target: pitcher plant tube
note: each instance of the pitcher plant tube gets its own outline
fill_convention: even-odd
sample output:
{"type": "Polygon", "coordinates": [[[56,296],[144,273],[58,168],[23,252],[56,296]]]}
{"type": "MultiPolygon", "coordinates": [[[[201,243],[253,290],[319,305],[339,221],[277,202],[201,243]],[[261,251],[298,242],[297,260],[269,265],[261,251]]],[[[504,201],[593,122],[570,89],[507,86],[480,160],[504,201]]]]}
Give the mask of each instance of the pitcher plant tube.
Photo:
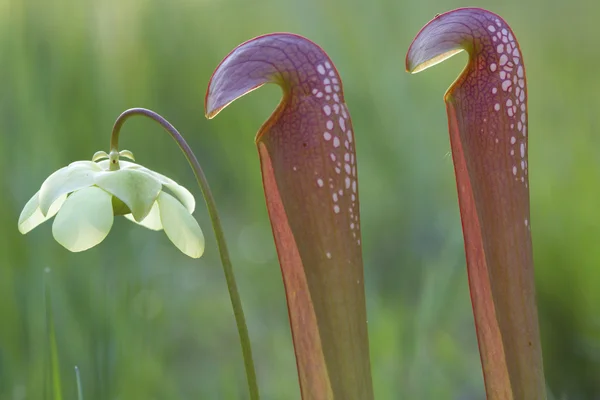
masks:
{"type": "Polygon", "coordinates": [[[255,139],[261,164],[264,191],[284,283],[301,390],[302,399],[373,399],[370,368],[361,243],[357,166],[353,127],[345,101],[340,77],[330,58],[319,46],[304,37],[287,33],[274,33],[252,39],[238,46],[218,66],[211,78],[205,100],[205,111],[208,118],[212,118],[235,99],[267,83],[277,83],[283,90],[282,100],[272,115],[261,127],[255,139]]]}
{"type": "Polygon", "coordinates": [[[470,55],[467,66],[445,94],[451,145],[465,245],[469,284],[486,391],[488,399],[545,399],[546,395],[534,283],[529,192],[527,93],[525,70],[521,50],[512,30],[502,18],[491,12],[476,8],[462,8],[439,15],[422,28],[410,46],[406,59],[406,70],[412,73],[419,72],[465,50],[470,55]]]}
{"type": "Polygon", "coordinates": [[[109,153],[98,151],[90,161],[77,161],[57,171],[44,181],[41,188],[24,207],[18,222],[18,229],[24,234],[56,215],[53,225],[53,235],[61,245],[73,252],[84,251],[100,243],[108,234],[112,226],[114,215],[122,215],[134,222],[152,230],[164,230],[169,239],[185,254],[194,258],[200,257],[204,250],[204,236],[197,222],[192,216],[196,201],[189,191],[169,178],[132,162],[121,160],[120,156],[133,159],[133,154],[126,150],[118,151],[118,144],[120,131],[125,121],[132,116],[144,116],[160,124],[177,143],[192,168],[205,200],[216,238],[238,329],[251,400],[259,399],[259,394],[247,327],[222,227],[213,196],[201,166],[191,149],[180,133],[163,117],[150,110],[134,107],[122,113],[115,122],[111,137],[109,153]]]}

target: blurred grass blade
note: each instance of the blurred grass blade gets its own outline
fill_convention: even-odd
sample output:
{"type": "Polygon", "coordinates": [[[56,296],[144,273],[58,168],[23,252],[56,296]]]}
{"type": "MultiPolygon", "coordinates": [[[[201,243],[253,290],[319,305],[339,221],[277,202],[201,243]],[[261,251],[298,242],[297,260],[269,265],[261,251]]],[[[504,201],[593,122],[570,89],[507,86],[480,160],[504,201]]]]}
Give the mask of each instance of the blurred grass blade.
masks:
{"type": "Polygon", "coordinates": [[[529,197],[527,146],[527,90],[522,55],[511,29],[499,16],[481,9],[468,8],[455,10],[438,16],[426,25],[415,38],[407,54],[406,67],[409,72],[418,72],[462,50],[468,51],[470,57],[466,68],[445,95],[467,260],[469,283],[487,395],[489,399],[542,399],[546,397],[534,282],[529,197]]]}
{"type": "Polygon", "coordinates": [[[74,368],[75,371],[77,388],[78,400],[83,400],[82,384],[81,383],[80,371],[78,367],[76,365],[74,368]]]}
{"type": "Polygon", "coordinates": [[[51,395],[50,398],[53,400],[62,400],[62,394],[60,374],[60,366],[57,346],[53,313],[52,304],[50,280],[50,269],[46,267],[44,284],[45,300],[46,324],[47,342],[48,348],[47,352],[48,356],[47,371],[47,375],[49,379],[51,395]]]}
{"type": "Polygon", "coordinates": [[[302,395],[303,399],[373,399],[373,392],[371,379],[363,277],[357,173],[352,122],[344,100],[340,77],[328,56],[320,47],[303,37],[282,33],[258,37],[240,45],[223,60],[212,76],[206,98],[206,113],[209,119],[237,98],[267,83],[278,83],[283,89],[283,99],[269,120],[264,123],[256,138],[262,169],[264,190],[284,282],[302,395]]]}

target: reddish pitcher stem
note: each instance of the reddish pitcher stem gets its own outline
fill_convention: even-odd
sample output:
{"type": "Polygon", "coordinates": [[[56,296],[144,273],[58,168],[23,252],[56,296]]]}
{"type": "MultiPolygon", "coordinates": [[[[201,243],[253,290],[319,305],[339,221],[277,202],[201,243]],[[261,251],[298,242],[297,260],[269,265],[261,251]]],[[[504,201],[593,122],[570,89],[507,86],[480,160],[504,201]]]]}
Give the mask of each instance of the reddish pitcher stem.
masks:
{"type": "Polygon", "coordinates": [[[521,50],[508,24],[496,14],[478,8],[464,8],[439,15],[427,24],[414,39],[407,54],[406,67],[409,72],[419,72],[463,50],[469,52],[469,61],[463,72],[445,94],[451,143],[465,244],[470,290],[487,395],[489,399],[546,399],[534,283],[528,173],[527,86],[521,50]]]}
{"type": "Polygon", "coordinates": [[[370,368],[363,276],[356,155],[352,123],[344,98],[340,76],[328,56],[319,46],[300,36],[282,33],[258,37],[240,45],[223,60],[212,76],[206,98],[206,115],[212,117],[236,98],[267,83],[276,83],[282,87],[284,94],[281,102],[269,120],[264,123],[256,138],[261,164],[264,190],[283,277],[303,399],[322,399],[367,400],[373,398],[370,368]]]}

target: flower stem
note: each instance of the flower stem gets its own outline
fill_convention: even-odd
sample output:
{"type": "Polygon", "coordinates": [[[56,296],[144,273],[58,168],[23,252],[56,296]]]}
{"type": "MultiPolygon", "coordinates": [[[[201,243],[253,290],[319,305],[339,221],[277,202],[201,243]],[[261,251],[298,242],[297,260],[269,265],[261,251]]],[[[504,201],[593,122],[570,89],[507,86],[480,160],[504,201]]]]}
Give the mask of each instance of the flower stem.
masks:
{"type": "Polygon", "coordinates": [[[214,199],[207,180],[201,167],[195,155],[183,137],[176,128],[160,115],[150,110],[142,108],[133,108],[123,112],[117,119],[113,127],[110,146],[111,152],[118,149],[118,140],[121,127],[128,118],[135,115],[145,116],[160,124],[172,137],[177,143],[183,152],[193,170],[202,193],[210,216],[218,247],[229,292],[240,339],[251,400],[259,400],[259,395],[249,336],[241,302],[236,283],[222,227],[214,199]]]}

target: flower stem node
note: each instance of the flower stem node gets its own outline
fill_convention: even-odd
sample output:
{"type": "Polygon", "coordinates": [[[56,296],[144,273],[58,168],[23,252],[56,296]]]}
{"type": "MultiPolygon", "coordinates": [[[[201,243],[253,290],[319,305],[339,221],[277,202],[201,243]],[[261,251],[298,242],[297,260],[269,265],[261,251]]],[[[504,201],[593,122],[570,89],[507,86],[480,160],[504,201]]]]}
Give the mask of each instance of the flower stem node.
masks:
{"type": "Polygon", "coordinates": [[[118,151],[114,149],[108,154],[102,151],[95,153],[91,161],[76,161],[50,175],[43,183],[40,189],[27,203],[21,213],[18,224],[19,231],[24,234],[56,215],[52,229],[54,238],[63,246],[73,252],[84,251],[102,242],[111,229],[114,215],[123,215],[128,219],[151,230],[163,230],[176,247],[191,258],[198,258],[203,254],[205,242],[202,230],[192,215],[195,208],[195,200],[192,194],[185,188],[169,178],[133,162],[119,160],[119,156],[134,160],[133,154],[127,150],[118,151]]]}

